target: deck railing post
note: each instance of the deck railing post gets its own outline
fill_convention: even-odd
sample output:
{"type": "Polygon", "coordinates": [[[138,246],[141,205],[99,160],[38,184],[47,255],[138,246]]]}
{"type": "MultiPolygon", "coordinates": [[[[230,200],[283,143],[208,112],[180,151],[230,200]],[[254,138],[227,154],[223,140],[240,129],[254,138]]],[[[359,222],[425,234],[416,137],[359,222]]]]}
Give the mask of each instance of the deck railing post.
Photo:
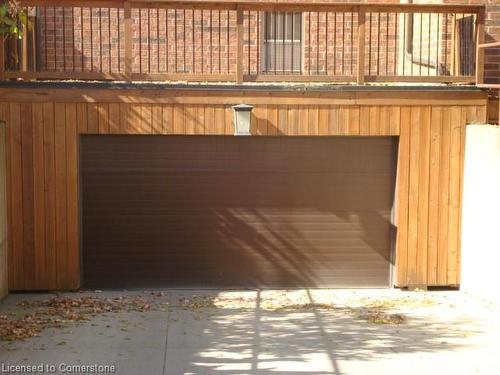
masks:
{"type": "Polygon", "coordinates": [[[476,24],[476,68],[476,84],[480,84],[484,83],[484,59],[485,53],[484,48],[479,48],[478,46],[484,43],[485,37],[485,8],[483,8],[477,13],[476,24]]]}
{"type": "Polygon", "coordinates": [[[124,39],[125,61],[124,60],[125,68],[125,75],[128,81],[132,81],[133,50],[132,52],[133,46],[132,23],[131,8],[131,3],[128,1],[124,1],[124,39]]]}
{"type": "Polygon", "coordinates": [[[364,84],[365,78],[365,34],[366,16],[366,12],[365,8],[361,7],[358,10],[358,30],[357,53],[357,84],[360,85],[364,84]]]}
{"type": "Polygon", "coordinates": [[[29,33],[27,23],[27,19],[26,22],[22,22],[21,25],[22,38],[21,61],[21,71],[23,72],[27,72],[28,70],[28,41],[29,33]]]}
{"type": "Polygon", "coordinates": [[[239,84],[243,83],[243,45],[244,41],[243,16],[243,12],[242,8],[238,6],[237,9],[237,42],[236,75],[236,82],[239,84]]]}
{"type": "Polygon", "coordinates": [[[459,52],[460,54],[459,41],[460,35],[458,27],[458,15],[453,13],[452,17],[451,30],[451,34],[450,65],[450,75],[455,76],[459,74],[459,68],[458,66],[460,62],[460,57],[459,52]]]}

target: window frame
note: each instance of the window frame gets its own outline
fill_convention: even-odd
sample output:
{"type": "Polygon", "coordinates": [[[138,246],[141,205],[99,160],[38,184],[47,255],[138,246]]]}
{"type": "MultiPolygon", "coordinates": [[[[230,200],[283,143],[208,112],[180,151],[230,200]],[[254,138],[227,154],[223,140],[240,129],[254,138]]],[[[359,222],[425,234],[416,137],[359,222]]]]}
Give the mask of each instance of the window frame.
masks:
{"type": "Polygon", "coordinates": [[[305,12],[284,12],[260,11],[260,17],[261,21],[259,27],[261,36],[259,41],[261,53],[259,64],[260,68],[258,74],[273,74],[276,70],[276,74],[291,75],[301,75],[304,71],[304,54],[305,48],[304,44],[305,24],[304,25],[305,17],[305,12]],[[266,14],[274,14],[272,13],[300,14],[300,39],[285,39],[284,41],[288,43],[300,43],[299,49],[300,63],[298,69],[282,70],[266,69],[267,58],[266,49],[267,44],[283,42],[283,39],[266,39],[266,14]]]}

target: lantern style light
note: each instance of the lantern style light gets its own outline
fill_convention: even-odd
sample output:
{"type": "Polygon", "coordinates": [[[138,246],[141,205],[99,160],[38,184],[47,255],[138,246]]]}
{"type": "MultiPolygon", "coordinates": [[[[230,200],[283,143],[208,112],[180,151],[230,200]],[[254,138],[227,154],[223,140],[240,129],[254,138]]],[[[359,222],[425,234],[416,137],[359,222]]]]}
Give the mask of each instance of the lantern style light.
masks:
{"type": "Polygon", "coordinates": [[[233,106],[234,115],[233,120],[235,132],[234,134],[235,136],[250,135],[251,112],[254,106],[250,105],[244,104],[239,104],[233,106]]]}

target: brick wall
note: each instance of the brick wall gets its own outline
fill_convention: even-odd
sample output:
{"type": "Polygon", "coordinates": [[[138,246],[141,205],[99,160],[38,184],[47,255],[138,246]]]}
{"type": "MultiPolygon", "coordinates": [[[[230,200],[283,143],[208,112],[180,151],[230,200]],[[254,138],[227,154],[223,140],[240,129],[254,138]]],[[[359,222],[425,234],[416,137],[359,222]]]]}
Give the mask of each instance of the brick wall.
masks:
{"type": "MultiPolygon", "coordinates": [[[[486,27],[486,42],[493,42],[500,41],[500,2],[497,0],[487,0],[486,27]]],[[[485,78],[487,82],[496,83],[500,83],[500,48],[486,50],[485,65],[485,78]]]]}
{"type": "MultiPolygon", "coordinates": [[[[485,40],[487,43],[500,41],[500,0],[421,0],[415,1],[415,3],[433,3],[456,4],[486,5],[485,40]]],[[[485,81],[489,83],[500,83],[500,48],[491,48],[486,51],[485,62],[485,81]]]]}
{"type": "MultiPolygon", "coordinates": [[[[168,72],[189,73],[235,73],[236,63],[236,14],[232,11],[211,11],[133,9],[133,71],[148,73],[168,72]]],[[[123,9],[60,8],[40,8],[37,17],[37,37],[40,48],[35,62],[39,70],[62,71],[91,71],[124,72],[124,32],[123,9]]],[[[453,57],[451,53],[452,36],[451,18],[435,15],[415,15],[413,34],[413,55],[409,54],[404,41],[408,31],[403,25],[409,20],[402,15],[373,13],[366,16],[370,26],[367,30],[367,36],[371,41],[366,48],[366,70],[373,75],[434,75],[453,71],[453,57]]],[[[310,74],[353,75],[356,65],[357,15],[349,13],[304,13],[302,21],[303,32],[300,58],[302,71],[310,74]]],[[[252,12],[244,17],[245,42],[243,67],[246,74],[256,74],[263,69],[263,13],[252,12]]],[[[486,40],[490,42],[500,40],[500,5],[497,0],[487,0],[486,40]]],[[[485,75],[488,82],[500,82],[500,49],[487,50],[485,62],[485,75]]],[[[465,3],[452,0],[444,0],[445,3],[465,3]]],[[[468,0],[469,3],[477,4],[482,2],[468,0]]]]}

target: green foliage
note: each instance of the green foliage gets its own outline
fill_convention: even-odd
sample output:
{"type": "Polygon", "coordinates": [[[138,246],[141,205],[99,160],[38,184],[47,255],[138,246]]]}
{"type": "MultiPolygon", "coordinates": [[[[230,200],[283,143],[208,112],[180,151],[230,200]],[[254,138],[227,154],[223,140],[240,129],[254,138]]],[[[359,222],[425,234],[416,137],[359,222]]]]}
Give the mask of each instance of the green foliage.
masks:
{"type": "Polygon", "coordinates": [[[5,0],[0,5],[0,36],[7,37],[12,36],[21,39],[23,31],[19,26],[21,24],[26,24],[29,28],[31,24],[28,18],[28,16],[24,9],[20,6],[17,0],[5,0]]]}

